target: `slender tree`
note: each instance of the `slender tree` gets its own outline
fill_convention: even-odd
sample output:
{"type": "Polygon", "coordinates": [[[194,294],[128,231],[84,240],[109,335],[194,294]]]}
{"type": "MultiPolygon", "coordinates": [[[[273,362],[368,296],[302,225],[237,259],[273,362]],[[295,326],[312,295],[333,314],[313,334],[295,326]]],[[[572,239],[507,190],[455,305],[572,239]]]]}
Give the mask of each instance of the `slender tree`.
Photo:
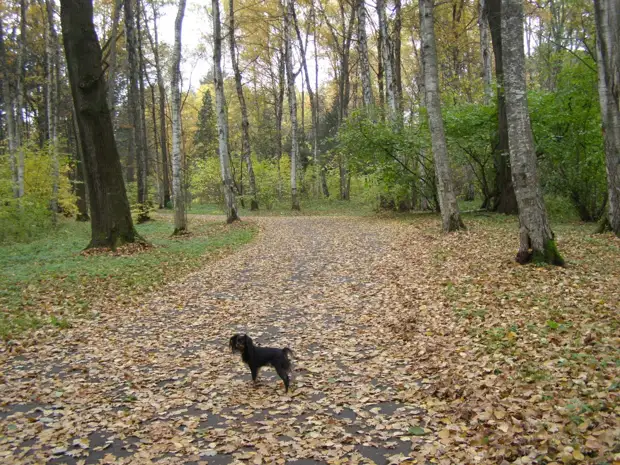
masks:
{"type": "Polygon", "coordinates": [[[528,109],[525,76],[525,63],[523,33],[523,5],[521,0],[502,0],[502,9],[501,28],[507,120],[508,124],[509,146],[513,180],[519,211],[520,235],[520,245],[516,260],[522,264],[531,260],[563,266],[564,262],[557,250],[546,212],[536,166],[536,156],[528,109]]]}
{"type": "Polygon", "coordinates": [[[252,163],[249,124],[248,112],[242,84],[242,76],[239,67],[235,35],[235,27],[234,0],[229,0],[229,40],[231,59],[234,75],[236,90],[240,105],[242,124],[242,154],[247,166],[250,190],[251,202],[251,210],[254,211],[259,209],[257,194],[257,190],[255,176],[252,163]]]}
{"type": "Polygon", "coordinates": [[[73,100],[76,110],[81,141],[83,149],[86,175],[90,201],[91,221],[91,239],[89,247],[106,247],[115,248],[122,244],[141,240],[134,229],[122,174],[122,170],[114,136],[112,123],[107,103],[107,88],[103,75],[101,50],[93,22],[93,9],[92,0],[61,0],[61,22],[66,59],[73,100]]]}
{"type": "Polygon", "coordinates": [[[611,229],[616,235],[620,236],[620,30],[620,19],[620,0],[595,0],[595,14],[597,30],[597,46],[598,86],[603,128],[606,158],[606,164],[608,191],[608,215],[602,229],[611,229]]]}
{"type": "Polygon", "coordinates": [[[212,0],[213,30],[213,57],[214,71],[213,75],[215,87],[216,99],[216,110],[218,122],[219,155],[221,172],[226,210],[227,222],[230,223],[239,220],[231,171],[230,159],[228,149],[228,128],[227,113],[221,64],[221,52],[222,42],[219,0],[212,0]]]}
{"type": "Polygon", "coordinates": [[[300,210],[300,205],[297,190],[297,167],[299,147],[298,148],[297,105],[297,101],[295,83],[295,74],[293,68],[293,60],[291,30],[291,25],[294,15],[294,0],[285,0],[286,4],[286,10],[284,16],[285,65],[287,82],[291,130],[291,143],[290,158],[291,162],[290,175],[292,207],[293,210],[300,210]]]}
{"type": "Polygon", "coordinates": [[[368,107],[372,106],[374,103],[370,73],[370,68],[368,54],[366,27],[366,15],[365,0],[357,0],[358,36],[358,50],[360,65],[360,75],[362,86],[363,101],[365,106],[368,107]]]}
{"type": "Polygon", "coordinates": [[[108,105],[113,115],[116,101],[115,94],[116,91],[115,84],[117,61],[117,50],[118,28],[120,17],[120,12],[123,0],[114,0],[112,22],[112,29],[109,44],[110,52],[109,50],[108,71],[108,89],[107,93],[108,97],[108,105]]]}
{"type": "Polygon", "coordinates": [[[492,98],[492,87],[491,83],[492,79],[491,53],[490,44],[489,33],[488,10],[486,6],[486,0],[479,0],[478,5],[478,21],[480,36],[480,44],[481,58],[482,74],[484,89],[484,105],[490,105],[492,98]]]}
{"type": "Polygon", "coordinates": [[[434,29],[433,0],[419,0],[420,18],[422,42],[422,50],[426,96],[426,102],[436,173],[438,194],[444,232],[450,232],[465,228],[458,207],[454,190],[449,162],[440,102],[436,46],[434,29]]]}
{"type": "Polygon", "coordinates": [[[13,196],[19,199],[19,193],[17,173],[17,159],[16,155],[17,151],[15,121],[15,114],[14,101],[10,87],[10,76],[9,72],[10,68],[8,64],[7,56],[4,38],[4,28],[2,19],[0,16],[0,56],[2,91],[2,98],[3,108],[6,120],[6,127],[10,165],[12,181],[13,196]]]}
{"type": "MultiPolygon", "coordinates": [[[[15,142],[17,147],[17,181],[18,195],[20,198],[24,196],[25,192],[24,176],[25,172],[25,164],[24,147],[22,141],[24,130],[24,125],[23,110],[25,107],[25,101],[24,83],[26,75],[24,64],[26,52],[27,37],[26,36],[27,22],[26,18],[27,8],[26,0],[20,0],[20,33],[18,41],[17,70],[17,84],[16,88],[17,100],[17,110],[15,142]]],[[[56,48],[60,45],[56,43],[56,48]]]]}
{"type": "Polygon", "coordinates": [[[124,0],[125,25],[128,68],[128,99],[129,113],[131,120],[131,130],[130,143],[131,149],[135,154],[137,165],[137,201],[139,208],[138,223],[149,220],[147,201],[148,201],[147,170],[147,160],[143,137],[144,131],[142,112],[142,102],[139,84],[141,80],[140,73],[140,53],[136,28],[136,0],[124,0]]]}
{"type": "Polygon", "coordinates": [[[182,24],[185,12],[186,0],[179,0],[177,16],[175,22],[175,39],[172,58],[171,81],[171,102],[172,124],[172,160],[173,182],[173,194],[175,214],[175,225],[174,234],[184,234],[187,230],[187,218],[185,204],[185,194],[183,178],[183,162],[182,145],[181,122],[181,102],[180,79],[181,46],[182,24]]]}
{"type": "Polygon", "coordinates": [[[58,138],[58,117],[59,89],[60,91],[58,72],[59,74],[59,54],[58,49],[59,45],[54,23],[54,7],[53,0],[46,0],[47,21],[46,24],[46,58],[47,62],[46,75],[46,96],[47,118],[48,149],[52,165],[52,195],[51,202],[52,222],[55,224],[57,220],[56,216],[59,210],[58,203],[59,181],[58,138]]]}
{"type": "Polygon", "coordinates": [[[383,70],[385,77],[385,85],[386,99],[388,107],[388,114],[391,120],[395,122],[397,118],[397,106],[395,85],[394,78],[394,69],[392,48],[387,27],[387,18],[384,0],[377,0],[376,4],[381,42],[381,59],[383,66],[383,70]]]}

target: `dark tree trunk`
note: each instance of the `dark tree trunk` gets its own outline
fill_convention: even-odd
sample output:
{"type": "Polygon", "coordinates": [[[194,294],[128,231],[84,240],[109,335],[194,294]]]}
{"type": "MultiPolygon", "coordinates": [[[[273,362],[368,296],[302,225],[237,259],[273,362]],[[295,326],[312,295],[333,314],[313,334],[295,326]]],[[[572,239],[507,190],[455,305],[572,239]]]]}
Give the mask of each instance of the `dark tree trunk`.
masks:
{"type": "Polygon", "coordinates": [[[106,97],[106,87],[103,75],[101,50],[93,22],[93,6],[91,0],[61,0],[61,17],[64,46],[69,77],[82,145],[87,184],[89,189],[90,201],[92,236],[88,247],[109,247],[113,249],[122,244],[141,240],[134,228],[126,193],[119,156],[115,142],[112,123],[106,97]]]}
{"type": "Polygon", "coordinates": [[[508,128],[503,81],[503,66],[501,32],[501,0],[487,0],[486,5],[488,9],[487,14],[491,35],[495,61],[497,88],[498,132],[494,152],[494,161],[496,173],[496,195],[492,210],[503,214],[518,214],[517,202],[511,174],[508,139],[508,128]]]}

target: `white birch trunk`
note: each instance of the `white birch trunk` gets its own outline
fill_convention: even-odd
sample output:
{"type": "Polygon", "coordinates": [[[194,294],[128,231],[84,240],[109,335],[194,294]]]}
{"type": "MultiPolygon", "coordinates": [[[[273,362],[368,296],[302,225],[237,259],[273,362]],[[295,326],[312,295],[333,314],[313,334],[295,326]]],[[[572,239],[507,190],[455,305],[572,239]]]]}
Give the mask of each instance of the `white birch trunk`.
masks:
{"type": "Polygon", "coordinates": [[[184,234],[187,230],[187,220],[185,204],[185,197],[183,177],[182,147],[181,132],[180,74],[181,46],[182,25],[186,4],[186,0],[179,0],[178,11],[175,23],[175,39],[172,58],[171,83],[171,102],[172,124],[172,160],[173,182],[173,199],[175,211],[175,234],[184,234]]]}
{"type": "Polygon", "coordinates": [[[373,105],[374,101],[370,76],[370,68],[368,56],[368,52],[366,28],[366,15],[365,0],[357,0],[358,34],[358,48],[360,68],[360,75],[362,86],[363,101],[365,107],[369,107],[373,105]]]}
{"type": "Polygon", "coordinates": [[[216,108],[218,128],[219,155],[222,181],[223,185],[227,222],[231,223],[239,219],[238,215],[231,171],[230,160],[228,149],[228,128],[227,111],[224,90],[224,85],[221,66],[221,45],[222,39],[221,34],[220,11],[219,0],[212,0],[213,28],[213,51],[214,79],[216,99],[216,108]]]}
{"type": "Polygon", "coordinates": [[[397,105],[395,92],[394,71],[390,42],[387,27],[387,16],[386,14],[384,0],[377,0],[376,6],[377,10],[379,27],[381,31],[381,58],[383,65],[383,69],[385,77],[385,88],[389,117],[392,122],[396,122],[397,116],[397,105]]]}
{"type": "Polygon", "coordinates": [[[52,165],[52,196],[51,203],[52,221],[55,225],[57,221],[59,181],[59,164],[57,146],[57,103],[58,99],[57,90],[57,82],[56,73],[58,72],[57,59],[57,44],[55,30],[54,32],[53,0],[46,0],[47,16],[46,35],[47,75],[47,91],[46,100],[48,120],[48,149],[52,165]]]}
{"type": "Polygon", "coordinates": [[[17,98],[17,105],[16,134],[15,134],[17,150],[17,186],[19,199],[23,197],[25,193],[24,175],[25,171],[25,161],[24,150],[22,142],[23,126],[23,110],[25,106],[23,85],[25,77],[25,72],[23,64],[26,51],[26,0],[20,0],[20,33],[18,45],[19,49],[17,59],[18,60],[17,67],[17,84],[16,88],[17,98]]]}
{"type": "Polygon", "coordinates": [[[535,150],[528,109],[525,75],[525,63],[523,33],[523,6],[521,0],[502,0],[501,30],[504,80],[510,157],[512,170],[512,177],[519,210],[520,236],[520,245],[516,260],[522,264],[531,260],[563,265],[563,261],[556,249],[552,231],[548,221],[537,171],[535,150]]]}
{"type": "Polygon", "coordinates": [[[492,80],[491,50],[490,46],[489,27],[487,13],[488,11],[485,4],[487,0],[479,0],[479,11],[478,22],[480,34],[480,42],[481,58],[482,74],[484,93],[484,105],[490,105],[493,97],[492,80]]]}
{"type": "Polygon", "coordinates": [[[287,80],[287,84],[291,127],[290,176],[292,208],[294,210],[300,210],[300,206],[297,191],[297,168],[298,154],[297,125],[297,107],[295,83],[295,76],[293,68],[291,30],[291,25],[294,12],[294,0],[286,0],[286,11],[284,15],[285,56],[285,64],[287,80]]]}
{"type": "Polygon", "coordinates": [[[6,121],[7,138],[12,182],[13,196],[19,199],[19,193],[17,175],[17,160],[16,156],[17,148],[15,137],[16,133],[15,128],[15,115],[14,100],[11,95],[10,84],[9,67],[7,61],[4,39],[4,32],[1,16],[0,18],[0,71],[2,74],[2,99],[6,121]]]}
{"type": "Polygon", "coordinates": [[[606,167],[609,199],[608,218],[609,226],[616,235],[620,236],[620,36],[619,26],[620,0],[595,0],[595,12],[597,28],[597,46],[598,84],[606,157],[606,167]]]}
{"type": "Polygon", "coordinates": [[[443,232],[449,232],[465,228],[461,218],[454,190],[449,162],[440,102],[436,47],[434,29],[433,0],[419,0],[422,47],[422,58],[423,62],[426,98],[426,102],[436,174],[438,195],[442,219],[443,232]]]}

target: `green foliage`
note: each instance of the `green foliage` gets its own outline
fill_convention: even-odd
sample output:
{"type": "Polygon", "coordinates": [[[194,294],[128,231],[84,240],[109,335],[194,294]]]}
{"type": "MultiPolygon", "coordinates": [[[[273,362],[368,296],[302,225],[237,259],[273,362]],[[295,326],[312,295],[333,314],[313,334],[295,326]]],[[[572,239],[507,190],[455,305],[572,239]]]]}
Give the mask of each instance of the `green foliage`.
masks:
{"type": "Polygon", "coordinates": [[[495,175],[493,157],[492,139],[497,130],[497,112],[495,106],[487,106],[476,104],[462,104],[454,106],[446,107],[443,113],[445,127],[446,139],[450,155],[456,166],[454,170],[454,180],[458,190],[458,185],[463,186],[466,182],[466,171],[473,173],[477,189],[483,196],[483,205],[487,205],[495,189],[495,175]]]}
{"type": "MultiPolygon", "coordinates": [[[[530,106],[533,130],[537,146],[543,186],[547,193],[560,195],[569,199],[583,221],[597,221],[604,212],[607,195],[603,141],[600,126],[600,113],[596,83],[596,74],[581,61],[574,60],[565,65],[557,78],[557,89],[554,93],[542,91],[533,92],[530,97],[530,106]]],[[[596,64],[585,57],[594,68],[596,64]]]]}
{"type": "MultiPolygon", "coordinates": [[[[25,144],[24,149],[24,159],[25,175],[24,179],[25,193],[21,199],[14,199],[8,154],[3,154],[0,160],[0,243],[28,241],[47,233],[52,226],[52,213],[50,209],[53,192],[53,171],[52,160],[47,146],[40,148],[32,144],[25,144]]],[[[69,170],[67,154],[59,153],[60,178],[59,176],[58,204],[61,213],[66,216],[72,216],[77,213],[76,198],[71,188],[70,182],[66,174],[69,170]]]]}
{"type": "Polygon", "coordinates": [[[214,112],[213,102],[210,90],[206,89],[203,94],[202,105],[198,114],[197,128],[194,134],[194,151],[199,159],[217,158],[218,136],[215,111],[214,112]]]}

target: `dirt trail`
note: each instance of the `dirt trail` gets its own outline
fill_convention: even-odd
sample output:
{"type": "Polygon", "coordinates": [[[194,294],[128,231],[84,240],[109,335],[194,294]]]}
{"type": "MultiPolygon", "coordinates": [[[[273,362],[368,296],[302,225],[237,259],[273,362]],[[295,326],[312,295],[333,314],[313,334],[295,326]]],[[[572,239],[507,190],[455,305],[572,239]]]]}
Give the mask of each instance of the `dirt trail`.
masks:
{"type": "Polygon", "coordinates": [[[112,309],[101,313],[99,319],[62,332],[57,338],[31,346],[18,356],[1,354],[0,462],[5,463],[196,463],[390,463],[408,455],[412,442],[426,439],[410,435],[412,428],[425,426],[424,412],[416,406],[398,403],[398,390],[417,382],[409,373],[409,362],[401,357],[399,344],[383,323],[390,310],[383,264],[398,252],[392,248],[394,224],[354,218],[258,218],[262,233],[253,244],[150,296],[140,308],[112,309]],[[296,355],[294,389],[287,397],[272,368],[262,370],[258,389],[251,386],[249,370],[227,348],[228,339],[236,332],[246,332],[262,345],[291,347],[296,355]]]}

